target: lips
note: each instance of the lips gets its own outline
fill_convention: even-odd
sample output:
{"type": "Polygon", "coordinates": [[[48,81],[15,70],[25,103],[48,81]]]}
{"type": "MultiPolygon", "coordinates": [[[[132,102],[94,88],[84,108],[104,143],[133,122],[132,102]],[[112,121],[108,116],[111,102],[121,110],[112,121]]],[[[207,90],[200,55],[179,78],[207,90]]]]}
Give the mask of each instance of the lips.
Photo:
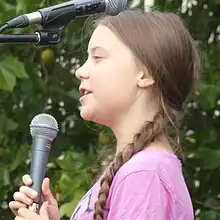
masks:
{"type": "Polygon", "coordinates": [[[84,88],[80,88],[79,90],[81,95],[85,96],[86,95],[90,94],[92,92],[89,90],[84,88]]]}
{"type": "Polygon", "coordinates": [[[91,93],[92,95],[92,91],[89,90],[85,88],[81,87],[79,89],[81,96],[79,100],[81,103],[82,104],[83,104],[85,100],[84,99],[90,95],[91,93]]]}

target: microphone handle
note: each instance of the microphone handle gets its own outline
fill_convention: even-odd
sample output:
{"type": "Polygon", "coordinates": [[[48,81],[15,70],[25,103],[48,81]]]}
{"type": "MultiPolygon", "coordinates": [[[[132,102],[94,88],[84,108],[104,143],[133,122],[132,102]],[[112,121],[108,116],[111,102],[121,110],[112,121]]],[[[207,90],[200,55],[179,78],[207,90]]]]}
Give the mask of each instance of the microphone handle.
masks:
{"type": "Polygon", "coordinates": [[[38,213],[39,209],[39,204],[34,202],[31,206],[30,204],[28,209],[33,212],[38,213]]]}
{"type": "Polygon", "coordinates": [[[32,179],[33,183],[31,187],[34,190],[38,193],[38,195],[34,202],[30,207],[29,205],[29,209],[35,212],[38,210],[41,199],[42,183],[45,176],[46,169],[48,161],[48,159],[51,147],[51,141],[42,137],[43,138],[38,137],[34,137],[36,138],[33,138],[32,151],[32,155],[30,171],[30,176],[32,179]]]}

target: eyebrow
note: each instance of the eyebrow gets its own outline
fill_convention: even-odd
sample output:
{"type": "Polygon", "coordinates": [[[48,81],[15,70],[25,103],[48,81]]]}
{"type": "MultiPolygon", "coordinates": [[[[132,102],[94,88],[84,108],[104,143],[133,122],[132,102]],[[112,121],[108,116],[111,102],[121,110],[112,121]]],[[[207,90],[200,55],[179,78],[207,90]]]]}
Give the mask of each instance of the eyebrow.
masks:
{"type": "MultiPolygon", "coordinates": [[[[101,49],[107,52],[107,49],[103,47],[99,46],[95,46],[91,48],[90,51],[93,52],[98,49],[101,49]]],[[[87,52],[89,53],[89,48],[87,52]]]]}

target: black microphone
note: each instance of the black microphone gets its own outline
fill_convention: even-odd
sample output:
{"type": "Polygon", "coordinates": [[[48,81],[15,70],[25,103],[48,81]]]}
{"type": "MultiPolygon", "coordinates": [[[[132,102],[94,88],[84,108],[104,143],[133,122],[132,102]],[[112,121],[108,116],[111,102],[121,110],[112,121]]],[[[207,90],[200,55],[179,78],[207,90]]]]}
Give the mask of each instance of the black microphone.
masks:
{"type": "Polygon", "coordinates": [[[61,18],[62,19],[66,17],[73,19],[77,17],[87,16],[87,15],[100,13],[104,13],[108,15],[116,15],[124,9],[126,4],[126,0],[73,0],[53,6],[41,9],[31,13],[22,15],[15,18],[8,22],[4,25],[4,29],[13,28],[17,28],[26,27],[30,25],[37,24],[44,25],[51,22],[52,20],[61,18]]]}
{"type": "Polygon", "coordinates": [[[34,190],[38,193],[38,197],[34,200],[34,202],[29,208],[32,212],[37,212],[39,207],[41,195],[41,188],[43,180],[44,179],[50,151],[52,143],[56,137],[59,130],[58,129],[58,125],[56,119],[52,116],[48,114],[42,113],[43,114],[36,115],[32,120],[30,126],[30,134],[31,132],[33,142],[32,143],[32,153],[31,158],[30,175],[32,179],[33,183],[31,187],[34,190]]]}

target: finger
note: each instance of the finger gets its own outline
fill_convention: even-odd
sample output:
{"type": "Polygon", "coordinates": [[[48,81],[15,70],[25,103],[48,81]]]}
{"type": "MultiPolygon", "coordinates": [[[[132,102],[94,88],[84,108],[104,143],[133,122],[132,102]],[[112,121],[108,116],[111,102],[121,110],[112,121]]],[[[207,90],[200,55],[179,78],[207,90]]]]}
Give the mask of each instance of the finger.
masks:
{"type": "Polygon", "coordinates": [[[25,203],[23,204],[29,205],[33,203],[33,200],[29,198],[24,194],[20,192],[15,192],[13,195],[14,200],[20,202],[25,203]]]}
{"type": "Polygon", "coordinates": [[[43,218],[48,219],[48,201],[44,202],[43,202],[39,212],[40,216],[45,217],[43,218]]]}
{"type": "Polygon", "coordinates": [[[39,220],[43,218],[41,217],[37,214],[36,213],[31,211],[26,208],[20,208],[18,211],[18,216],[23,218],[27,220],[27,219],[34,220],[39,220]]]}
{"type": "Polygon", "coordinates": [[[16,215],[17,214],[17,210],[20,208],[24,207],[25,209],[26,205],[20,202],[16,201],[11,201],[8,205],[12,212],[16,215]]]}
{"type": "Polygon", "coordinates": [[[49,178],[45,178],[42,184],[42,192],[44,199],[44,201],[48,201],[48,202],[50,205],[57,206],[57,202],[54,197],[50,189],[50,182],[49,178]]]}
{"type": "Polygon", "coordinates": [[[22,178],[23,183],[27,186],[31,186],[33,182],[30,176],[31,175],[25,174],[22,178]]]}
{"type": "Polygon", "coordinates": [[[24,194],[28,197],[32,199],[38,198],[37,197],[37,192],[30,188],[31,187],[25,186],[21,186],[19,190],[20,192],[24,194]]]}
{"type": "Polygon", "coordinates": [[[11,201],[8,205],[11,210],[18,210],[18,209],[23,207],[26,208],[24,207],[28,206],[23,203],[16,201],[11,201]]]}

